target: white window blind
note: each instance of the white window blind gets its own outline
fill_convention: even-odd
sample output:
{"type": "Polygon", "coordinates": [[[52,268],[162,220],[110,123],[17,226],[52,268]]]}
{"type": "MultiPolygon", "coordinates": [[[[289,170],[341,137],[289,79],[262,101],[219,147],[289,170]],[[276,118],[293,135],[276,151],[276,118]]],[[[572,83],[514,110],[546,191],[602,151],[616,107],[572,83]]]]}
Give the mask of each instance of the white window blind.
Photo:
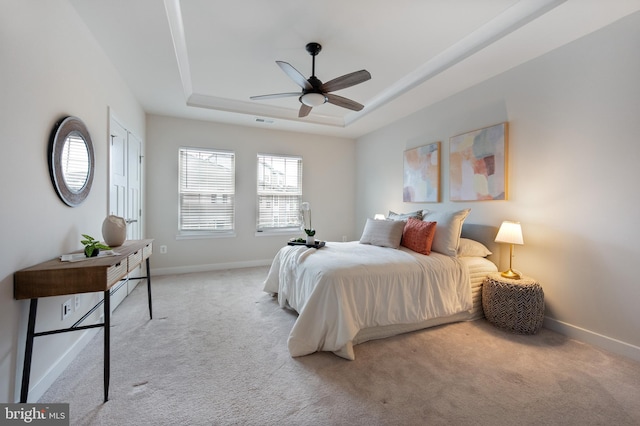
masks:
{"type": "Polygon", "coordinates": [[[72,192],[79,192],[86,184],[89,172],[89,157],[87,147],[84,139],[76,135],[72,134],[68,138],[62,150],[61,163],[63,171],[63,179],[72,192]]]}
{"type": "Polygon", "coordinates": [[[257,231],[300,229],[301,225],[300,210],[302,199],[302,157],[262,154],[258,154],[257,192],[258,200],[257,231]]]}
{"type": "Polygon", "coordinates": [[[235,196],[235,154],[230,152],[197,148],[180,148],[179,153],[179,230],[182,232],[201,231],[217,233],[226,233],[233,232],[234,228],[235,196]]]}

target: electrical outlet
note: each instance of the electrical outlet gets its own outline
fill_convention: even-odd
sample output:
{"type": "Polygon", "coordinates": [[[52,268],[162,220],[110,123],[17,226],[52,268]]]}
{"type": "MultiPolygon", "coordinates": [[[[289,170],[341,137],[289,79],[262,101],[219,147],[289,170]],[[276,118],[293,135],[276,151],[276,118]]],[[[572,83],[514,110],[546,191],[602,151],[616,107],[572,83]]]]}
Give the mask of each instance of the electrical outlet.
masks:
{"type": "Polygon", "coordinates": [[[63,321],[65,319],[71,314],[72,310],[72,299],[69,299],[63,303],[62,306],[61,315],[63,321]]]}
{"type": "Polygon", "coordinates": [[[167,254],[167,246],[165,245],[161,245],[160,248],[160,254],[167,254]]]}
{"type": "Polygon", "coordinates": [[[77,311],[79,309],[80,305],[80,295],[75,295],[74,304],[74,311],[77,311]]]}

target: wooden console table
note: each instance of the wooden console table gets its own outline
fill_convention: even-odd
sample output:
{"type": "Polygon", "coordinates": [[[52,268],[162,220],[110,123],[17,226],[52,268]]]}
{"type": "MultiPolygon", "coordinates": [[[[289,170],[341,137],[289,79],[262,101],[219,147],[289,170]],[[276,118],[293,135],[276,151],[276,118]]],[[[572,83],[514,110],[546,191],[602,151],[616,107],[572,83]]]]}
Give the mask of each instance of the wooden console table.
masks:
{"type": "Polygon", "coordinates": [[[27,403],[34,337],[99,327],[104,327],[104,402],[108,400],[110,365],[110,295],[119,288],[116,284],[129,279],[147,279],[149,314],[152,319],[151,279],[149,265],[149,259],[152,253],[152,239],[130,240],[113,250],[117,255],[92,258],[76,262],[64,262],[57,258],[16,272],[14,276],[14,299],[30,299],[30,305],[20,402],[27,403]],[[104,291],[104,298],[69,328],[35,333],[35,327],[38,299],[42,297],[95,292],[104,291]],[[79,325],[102,304],[104,305],[104,323],[83,326],[79,325]],[[139,266],[144,261],[146,261],[147,276],[126,278],[127,274],[139,266]]]}

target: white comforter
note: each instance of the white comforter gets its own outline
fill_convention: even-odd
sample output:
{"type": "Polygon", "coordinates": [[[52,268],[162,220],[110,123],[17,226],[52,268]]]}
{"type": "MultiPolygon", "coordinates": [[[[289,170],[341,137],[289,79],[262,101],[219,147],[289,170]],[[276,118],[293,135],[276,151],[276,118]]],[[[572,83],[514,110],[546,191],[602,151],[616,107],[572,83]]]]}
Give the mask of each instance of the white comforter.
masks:
{"type": "Polygon", "coordinates": [[[276,255],[264,285],[264,291],[278,295],[279,306],[292,308],[299,314],[288,339],[288,349],[292,356],[302,356],[318,351],[333,351],[338,355],[351,360],[355,359],[352,342],[359,330],[370,327],[421,322],[432,318],[448,316],[471,309],[472,304],[469,274],[459,259],[432,252],[428,257],[402,247],[398,250],[350,242],[328,242],[324,248],[318,249],[301,246],[285,246],[276,255]]]}

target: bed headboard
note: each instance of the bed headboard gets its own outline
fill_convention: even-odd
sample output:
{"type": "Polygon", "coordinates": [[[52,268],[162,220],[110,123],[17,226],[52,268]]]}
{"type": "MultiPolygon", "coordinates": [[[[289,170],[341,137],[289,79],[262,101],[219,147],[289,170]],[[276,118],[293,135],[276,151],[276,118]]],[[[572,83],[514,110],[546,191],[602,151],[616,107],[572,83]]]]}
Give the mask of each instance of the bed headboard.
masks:
{"type": "Polygon", "coordinates": [[[464,223],[462,228],[461,237],[475,240],[480,242],[486,246],[493,254],[487,257],[495,263],[498,264],[500,260],[500,245],[494,241],[498,231],[498,227],[489,225],[466,223],[464,223]]]}

